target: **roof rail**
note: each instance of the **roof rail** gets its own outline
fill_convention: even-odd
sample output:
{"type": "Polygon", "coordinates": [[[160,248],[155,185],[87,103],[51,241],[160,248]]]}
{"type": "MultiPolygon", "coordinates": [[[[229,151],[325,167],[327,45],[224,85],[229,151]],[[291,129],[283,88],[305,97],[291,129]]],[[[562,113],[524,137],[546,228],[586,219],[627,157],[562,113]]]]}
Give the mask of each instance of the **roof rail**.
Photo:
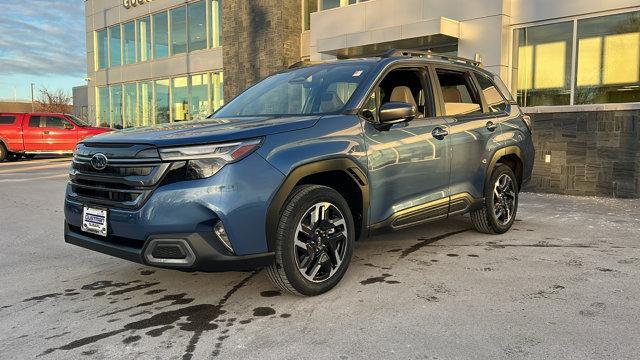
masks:
{"type": "Polygon", "coordinates": [[[292,69],[304,67],[309,66],[317,65],[322,64],[327,62],[325,61],[314,61],[306,60],[302,60],[288,66],[288,69],[292,69]]]}
{"type": "Polygon", "coordinates": [[[430,50],[426,51],[410,50],[394,49],[390,49],[384,53],[381,57],[383,58],[398,57],[418,57],[433,58],[445,60],[453,62],[459,62],[464,63],[475,66],[481,66],[481,62],[479,61],[469,59],[456,56],[447,55],[434,53],[430,50]]]}

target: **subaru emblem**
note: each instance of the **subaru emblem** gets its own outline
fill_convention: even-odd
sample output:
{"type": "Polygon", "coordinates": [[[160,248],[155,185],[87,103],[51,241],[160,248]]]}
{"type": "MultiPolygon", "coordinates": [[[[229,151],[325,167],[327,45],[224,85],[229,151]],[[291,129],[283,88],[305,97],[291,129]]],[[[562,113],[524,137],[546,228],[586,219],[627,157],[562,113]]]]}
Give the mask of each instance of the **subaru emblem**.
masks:
{"type": "Polygon", "coordinates": [[[107,164],[107,158],[104,154],[100,153],[96,153],[91,159],[91,163],[92,167],[96,170],[103,170],[106,168],[107,164]]]}

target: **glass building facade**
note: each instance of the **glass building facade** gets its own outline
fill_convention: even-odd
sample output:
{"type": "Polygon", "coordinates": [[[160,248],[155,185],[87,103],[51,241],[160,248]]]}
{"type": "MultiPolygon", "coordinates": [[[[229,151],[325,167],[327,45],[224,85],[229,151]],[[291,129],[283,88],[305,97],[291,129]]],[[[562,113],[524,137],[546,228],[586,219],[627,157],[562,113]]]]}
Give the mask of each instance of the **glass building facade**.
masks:
{"type": "MultiPolygon", "coordinates": [[[[222,0],[200,0],[154,13],[94,31],[94,44],[95,70],[105,70],[118,69],[129,65],[165,59],[197,51],[211,49],[222,46],[222,0]]],[[[223,71],[211,72],[165,77],[159,79],[151,78],[133,82],[115,83],[102,86],[98,85],[95,94],[96,117],[98,125],[119,128],[135,127],[205,118],[224,104],[223,95],[223,71]]]]}
{"type": "Polygon", "coordinates": [[[627,103],[640,101],[640,11],[619,14],[579,19],[516,29],[514,34],[513,79],[518,101],[521,106],[585,105],[592,104],[627,103]]]}

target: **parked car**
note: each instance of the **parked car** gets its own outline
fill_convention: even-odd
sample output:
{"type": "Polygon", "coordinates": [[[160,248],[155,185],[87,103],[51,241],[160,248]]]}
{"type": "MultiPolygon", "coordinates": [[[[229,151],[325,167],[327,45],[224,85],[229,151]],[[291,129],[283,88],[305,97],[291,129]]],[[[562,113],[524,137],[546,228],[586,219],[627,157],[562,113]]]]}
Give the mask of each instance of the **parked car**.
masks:
{"type": "Polygon", "coordinates": [[[293,68],[273,75],[251,87],[204,121],[178,123],[106,134],[82,141],[76,148],[65,203],[65,240],[69,243],[147,265],[189,271],[225,271],[264,267],[276,287],[297,295],[318,295],[334,287],[346,272],[354,250],[354,241],[382,231],[395,230],[470,212],[473,225],[481,233],[498,234],[508,231],[516,218],[519,189],[531,177],[534,155],[530,124],[498,77],[468,60],[423,53],[393,51],[380,58],[348,60],[293,68]]]}
{"type": "Polygon", "coordinates": [[[109,128],[93,127],[82,120],[72,115],[66,114],[36,113],[0,113],[0,162],[6,160],[17,160],[23,157],[32,157],[38,154],[59,154],[72,153],[77,143],[92,136],[111,131],[109,128]]]}

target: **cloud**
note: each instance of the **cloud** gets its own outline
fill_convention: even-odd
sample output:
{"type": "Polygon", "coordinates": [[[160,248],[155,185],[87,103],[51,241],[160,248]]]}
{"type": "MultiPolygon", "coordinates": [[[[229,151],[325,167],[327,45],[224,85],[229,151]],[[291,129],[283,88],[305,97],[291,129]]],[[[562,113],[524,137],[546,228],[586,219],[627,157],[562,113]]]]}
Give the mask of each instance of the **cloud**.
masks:
{"type": "Polygon", "coordinates": [[[2,16],[0,23],[0,75],[14,75],[19,74],[45,76],[74,76],[83,77],[86,73],[86,33],[83,0],[34,0],[6,1],[2,0],[0,6],[0,12],[2,16]]]}

